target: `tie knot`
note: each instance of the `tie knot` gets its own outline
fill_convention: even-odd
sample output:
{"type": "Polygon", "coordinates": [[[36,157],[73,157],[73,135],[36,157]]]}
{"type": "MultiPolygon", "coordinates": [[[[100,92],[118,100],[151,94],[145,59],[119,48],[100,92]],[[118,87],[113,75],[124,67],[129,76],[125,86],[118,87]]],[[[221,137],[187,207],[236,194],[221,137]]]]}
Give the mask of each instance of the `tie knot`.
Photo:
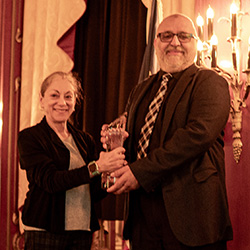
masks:
{"type": "Polygon", "coordinates": [[[173,77],[172,76],[170,73],[167,73],[163,75],[162,78],[164,82],[168,82],[169,79],[173,77]]]}

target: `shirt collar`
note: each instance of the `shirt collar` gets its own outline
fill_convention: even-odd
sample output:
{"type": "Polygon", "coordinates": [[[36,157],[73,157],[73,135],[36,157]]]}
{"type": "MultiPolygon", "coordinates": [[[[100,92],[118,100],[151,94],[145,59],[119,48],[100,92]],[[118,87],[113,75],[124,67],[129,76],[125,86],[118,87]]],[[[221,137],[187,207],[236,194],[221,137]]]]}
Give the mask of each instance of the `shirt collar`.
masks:
{"type": "MultiPolygon", "coordinates": [[[[192,65],[182,71],[174,73],[171,73],[171,74],[173,77],[173,79],[178,80],[179,80],[179,79],[185,70],[186,70],[192,66],[193,64],[192,65]]],[[[164,71],[160,69],[159,74],[158,80],[161,80],[163,75],[167,73],[167,72],[164,71]]]]}

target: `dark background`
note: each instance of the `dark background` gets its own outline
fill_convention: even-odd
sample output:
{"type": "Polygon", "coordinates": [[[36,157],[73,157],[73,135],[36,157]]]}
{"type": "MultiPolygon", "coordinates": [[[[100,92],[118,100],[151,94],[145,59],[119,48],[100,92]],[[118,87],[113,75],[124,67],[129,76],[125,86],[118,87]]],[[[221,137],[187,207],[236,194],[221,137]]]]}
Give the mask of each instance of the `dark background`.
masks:
{"type": "MultiPolygon", "coordinates": [[[[86,11],[80,20],[76,23],[76,36],[74,57],[75,65],[73,71],[77,72],[82,80],[82,84],[84,92],[84,101],[82,106],[76,119],[78,123],[77,126],[90,133],[96,141],[98,149],[102,150],[100,139],[100,132],[102,124],[109,123],[118,116],[123,113],[131,89],[137,84],[146,44],[146,18],[147,10],[140,0],[88,0],[86,11]]],[[[108,195],[97,207],[99,212],[99,216],[103,219],[123,219],[123,196],[108,195]]]]}

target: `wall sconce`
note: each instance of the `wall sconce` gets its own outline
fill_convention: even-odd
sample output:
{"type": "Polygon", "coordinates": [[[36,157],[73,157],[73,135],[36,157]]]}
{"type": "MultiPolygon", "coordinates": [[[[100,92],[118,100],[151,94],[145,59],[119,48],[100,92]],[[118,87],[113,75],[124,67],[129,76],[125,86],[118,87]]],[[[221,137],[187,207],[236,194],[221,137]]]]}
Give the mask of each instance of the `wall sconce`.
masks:
{"type": "Polygon", "coordinates": [[[237,35],[241,32],[241,28],[239,24],[239,20],[242,16],[248,13],[241,12],[235,2],[232,2],[230,9],[230,19],[222,17],[218,20],[218,24],[222,20],[226,20],[231,26],[231,36],[226,40],[231,43],[231,48],[233,71],[231,74],[219,67],[217,60],[217,50],[218,40],[214,33],[213,25],[214,12],[210,5],[207,11],[207,41],[204,41],[203,26],[203,19],[199,14],[196,20],[197,24],[197,28],[199,39],[197,46],[197,65],[203,65],[206,67],[210,67],[227,79],[232,91],[232,97],[231,104],[230,117],[232,122],[233,140],[233,152],[234,158],[237,164],[239,162],[242,150],[243,145],[241,140],[242,118],[242,108],[246,107],[245,100],[247,99],[250,89],[250,38],[249,36],[248,57],[248,61],[246,70],[241,71],[247,75],[247,81],[240,80],[240,69],[239,65],[241,59],[240,52],[241,52],[239,44],[241,40],[240,36],[237,35]],[[204,60],[208,58],[211,64],[209,66],[204,60]],[[242,91],[244,85],[245,89],[242,98],[242,91]],[[201,41],[202,45],[199,44],[201,41]]]}

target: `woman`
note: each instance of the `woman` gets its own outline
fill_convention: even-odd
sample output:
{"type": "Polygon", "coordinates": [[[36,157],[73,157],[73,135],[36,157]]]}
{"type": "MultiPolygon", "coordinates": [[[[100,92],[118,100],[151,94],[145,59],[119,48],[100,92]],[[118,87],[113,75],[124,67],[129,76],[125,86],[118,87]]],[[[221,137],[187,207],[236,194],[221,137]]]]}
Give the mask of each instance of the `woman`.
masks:
{"type": "Polygon", "coordinates": [[[125,158],[124,153],[124,148],[120,147],[110,152],[101,152],[98,161],[94,142],[91,136],[85,132],[79,131],[69,123],[69,119],[75,109],[75,105],[81,96],[81,89],[79,81],[70,73],[56,72],[46,78],[42,84],[40,94],[40,104],[45,113],[44,117],[40,123],[32,127],[25,129],[19,133],[18,144],[21,168],[26,170],[27,178],[29,182],[29,188],[22,212],[22,219],[25,231],[25,249],[35,250],[44,249],[62,250],[65,249],[79,249],[83,250],[91,248],[92,233],[100,228],[93,207],[93,202],[98,200],[105,196],[105,191],[101,190],[100,173],[107,171],[111,171],[121,167],[124,163],[125,158]]]}

